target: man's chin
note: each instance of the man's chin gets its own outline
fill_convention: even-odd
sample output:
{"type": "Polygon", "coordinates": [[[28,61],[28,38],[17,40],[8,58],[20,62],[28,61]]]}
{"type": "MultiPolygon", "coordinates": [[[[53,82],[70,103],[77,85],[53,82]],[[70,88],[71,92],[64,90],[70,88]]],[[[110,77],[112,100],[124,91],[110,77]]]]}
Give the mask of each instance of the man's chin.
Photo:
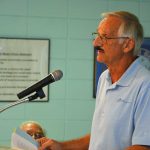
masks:
{"type": "Polygon", "coordinates": [[[104,63],[104,60],[102,56],[97,56],[96,60],[98,61],[96,62],[103,63],[104,63]]]}

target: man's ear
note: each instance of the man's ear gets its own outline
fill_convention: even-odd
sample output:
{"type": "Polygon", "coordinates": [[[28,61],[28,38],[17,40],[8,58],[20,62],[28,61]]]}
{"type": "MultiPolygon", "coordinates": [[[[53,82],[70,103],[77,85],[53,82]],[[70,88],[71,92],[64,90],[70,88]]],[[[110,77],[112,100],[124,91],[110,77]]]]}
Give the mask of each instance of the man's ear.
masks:
{"type": "Polygon", "coordinates": [[[124,53],[126,53],[130,52],[134,49],[135,45],[135,40],[130,38],[126,40],[124,44],[124,53]]]}

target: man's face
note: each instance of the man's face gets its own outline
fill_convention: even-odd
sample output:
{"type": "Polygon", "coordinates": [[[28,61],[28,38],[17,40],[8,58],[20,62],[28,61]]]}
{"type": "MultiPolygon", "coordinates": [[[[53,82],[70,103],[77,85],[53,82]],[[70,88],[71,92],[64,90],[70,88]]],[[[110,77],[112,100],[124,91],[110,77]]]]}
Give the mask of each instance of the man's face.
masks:
{"type": "Polygon", "coordinates": [[[38,125],[34,123],[27,123],[29,124],[25,124],[21,129],[31,136],[35,139],[38,139],[45,136],[44,135],[42,128],[38,125]]]}
{"type": "Polygon", "coordinates": [[[99,34],[93,42],[94,47],[100,47],[102,48],[98,48],[97,59],[98,62],[102,62],[109,66],[113,64],[117,64],[120,60],[122,57],[124,53],[123,52],[123,38],[121,42],[121,39],[106,39],[109,38],[118,37],[118,31],[120,26],[122,22],[123,21],[119,18],[114,16],[110,16],[110,17],[103,19],[100,23],[97,30],[98,34],[99,34]],[[101,36],[102,38],[98,37],[101,36]]]}

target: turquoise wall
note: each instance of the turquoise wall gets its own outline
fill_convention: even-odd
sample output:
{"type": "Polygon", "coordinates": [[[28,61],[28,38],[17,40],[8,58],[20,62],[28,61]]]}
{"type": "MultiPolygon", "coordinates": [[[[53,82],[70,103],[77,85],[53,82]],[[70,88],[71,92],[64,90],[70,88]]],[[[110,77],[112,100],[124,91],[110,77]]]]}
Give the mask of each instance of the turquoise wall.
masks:
{"type": "MultiPolygon", "coordinates": [[[[0,145],[10,145],[11,134],[14,128],[18,126],[22,122],[28,120],[34,120],[40,122],[47,132],[47,136],[59,140],[64,140],[81,136],[89,132],[90,131],[92,116],[94,110],[95,100],[92,96],[93,94],[93,51],[92,40],[90,37],[91,33],[96,30],[102,12],[118,10],[126,10],[134,13],[139,17],[144,27],[146,37],[150,36],[150,0],[0,0],[0,37],[42,38],[48,38],[51,40],[50,51],[50,72],[60,68],[63,71],[64,75],[62,80],[50,85],[49,92],[49,102],[40,103],[36,102],[21,104],[10,109],[0,114],[0,145]]],[[[0,102],[0,108],[8,103],[0,102]]]]}

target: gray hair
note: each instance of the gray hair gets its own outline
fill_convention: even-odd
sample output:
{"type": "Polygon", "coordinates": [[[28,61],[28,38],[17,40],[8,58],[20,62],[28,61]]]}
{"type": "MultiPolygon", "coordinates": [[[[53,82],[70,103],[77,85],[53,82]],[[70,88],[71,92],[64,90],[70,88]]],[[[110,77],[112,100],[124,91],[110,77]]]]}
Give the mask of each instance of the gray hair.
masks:
{"type": "Polygon", "coordinates": [[[123,21],[123,22],[120,27],[118,31],[119,36],[126,36],[130,38],[133,38],[135,41],[135,46],[133,51],[135,56],[139,55],[141,50],[141,46],[143,39],[144,34],[142,25],[141,24],[138,18],[138,17],[131,13],[124,11],[118,11],[114,12],[110,12],[104,13],[102,15],[103,18],[107,18],[109,16],[116,16],[122,19],[123,21]]]}

